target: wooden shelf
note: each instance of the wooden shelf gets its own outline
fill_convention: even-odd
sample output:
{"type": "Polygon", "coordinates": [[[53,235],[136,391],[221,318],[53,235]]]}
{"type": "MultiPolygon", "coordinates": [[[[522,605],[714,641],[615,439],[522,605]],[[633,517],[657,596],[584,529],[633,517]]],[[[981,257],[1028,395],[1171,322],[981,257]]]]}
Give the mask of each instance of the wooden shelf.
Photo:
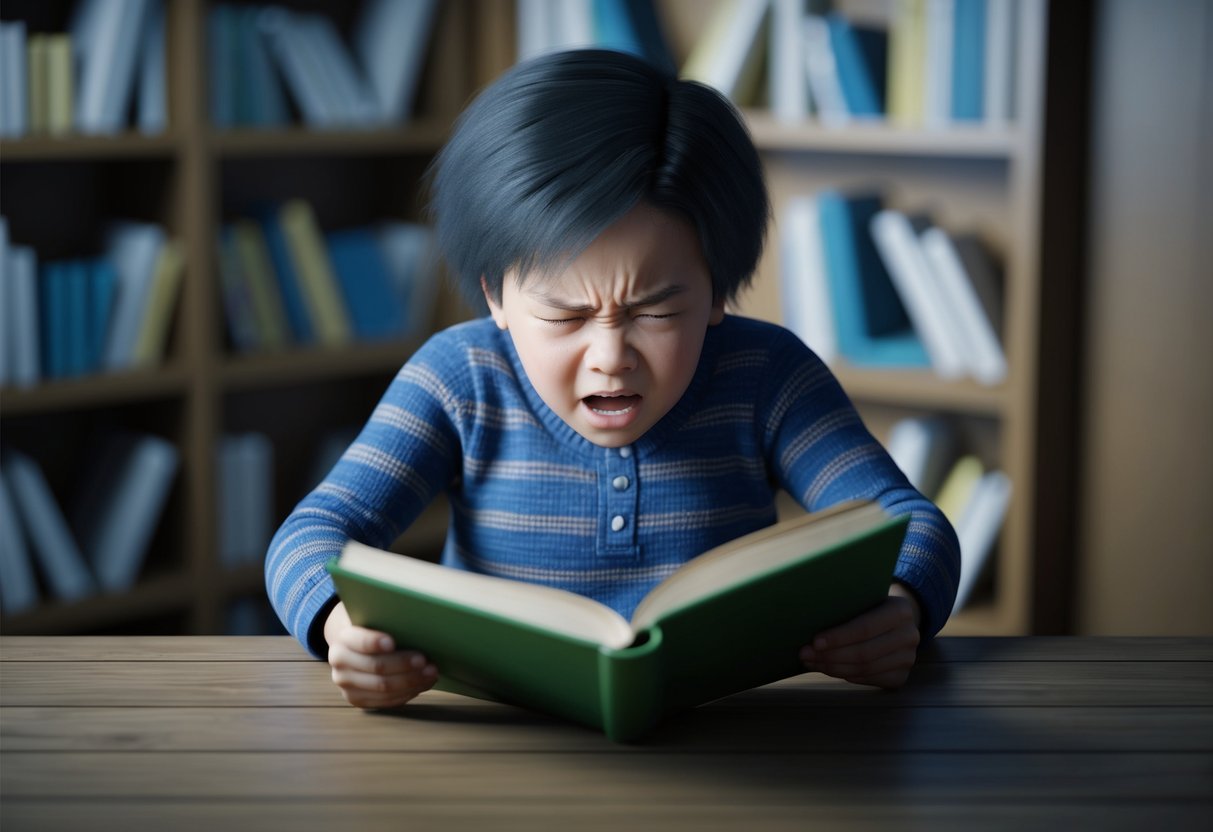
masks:
{"type": "Polygon", "coordinates": [[[209,132],[206,141],[211,150],[221,159],[235,159],[321,155],[361,156],[366,155],[430,154],[436,152],[445,140],[451,126],[448,120],[428,119],[407,126],[361,130],[311,130],[300,127],[260,130],[250,129],[209,132]]]}
{"type": "Polygon", "coordinates": [[[744,115],[755,144],[762,150],[773,151],[810,152],[954,158],[980,158],[1009,160],[1016,154],[1021,142],[1019,135],[1011,131],[976,127],[950,127],[934,129],[910,129],[893,126],[884,121],[858,122],[842,126],[830,126],[815,122],[791,123],[781,122],[765,111],[745,110],[744,115]]]}
{"type": "Polygon", "coordinates": [[[82,136],[72,135],[60,137],[25,138],[0,142],[0,161],[9,162],[78,161],[86,162],[113,159],[169,159],[180,153],[183,143],[181,137],[171,132],[157,135],[145,135],[134,133],[125,133],[112,136],[82,136]]]}
{"type": "Polygon", "coordinates": [[[415,340],[378,343],[358,343],[340,348],[327,348],[293,349],[276,352],[226,358],[221,367],[220,376],[224,390],[235,391],[253,388],[258,389],[295,384],[307,381],[324,381],[336,379],[361,377],[396,371],[419,345],[415,340]]]}
{"type": "Polygon", "coordinates": [[[0,411],[5,416],[13,416],[101,408],[184,396],[189,388],[187,372],[181,364],[161,368],[117,373],[108,373],[47,382],[31,389],[7,388],[0,390],[0,411]]]}
{"type": "Polygon", "coordinates": [[[987,387],[972,381],[946,381],[928,371],[893,370],[877,371],[835,366],[834,371],[847,393],[853,400],[881,404],[897,404],[909,407],[985,416],[1000,416],[1007,409],[1007,389],[1003,387],[987,387]]]}
{"type": "Polygon", "coordinates": [[[43,635],[70,634],[122,627],[159,616],[179,614],[187,618],[194,601],[195,582],[189,574],[180,573],[153,577],[140,583],[128,592],[95,595],[72,603],[49,602],[26,613],[4,619],[3,630],[8,635],[37,634],[43,635]]]}

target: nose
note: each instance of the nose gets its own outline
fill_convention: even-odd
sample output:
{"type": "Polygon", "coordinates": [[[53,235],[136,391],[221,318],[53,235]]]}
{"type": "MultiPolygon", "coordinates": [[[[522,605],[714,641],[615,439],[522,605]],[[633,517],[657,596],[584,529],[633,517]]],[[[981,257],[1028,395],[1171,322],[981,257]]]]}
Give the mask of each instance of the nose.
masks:
{"type": "Polygon", "coordinates": [[[637,355],[629,340],[626,327],[619,325],[598,325],[591,328],[587,336],[589,340],[585,353],[586,366],[592,371],[608,375],[618,375],[635,369],[637,362],[637,355]]]}

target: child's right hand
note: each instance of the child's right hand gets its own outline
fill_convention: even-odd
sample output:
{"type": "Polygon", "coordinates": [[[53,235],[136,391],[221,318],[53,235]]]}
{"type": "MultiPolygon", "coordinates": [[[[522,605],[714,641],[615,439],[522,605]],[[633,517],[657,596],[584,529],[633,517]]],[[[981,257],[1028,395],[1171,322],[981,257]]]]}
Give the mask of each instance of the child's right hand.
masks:
{"type": "Polygon", "coordinates": [[[437,669],[421,654],[412,650],[396,650],[392,638],[385,633],[352,625],[342,602],[338,603],[326,620],[324,631],[329,646],[328,660],[332,670],[332,678],[349,704],[363,709],[384,709],[402,706],[435,684],[437,680],[437,669]]]}

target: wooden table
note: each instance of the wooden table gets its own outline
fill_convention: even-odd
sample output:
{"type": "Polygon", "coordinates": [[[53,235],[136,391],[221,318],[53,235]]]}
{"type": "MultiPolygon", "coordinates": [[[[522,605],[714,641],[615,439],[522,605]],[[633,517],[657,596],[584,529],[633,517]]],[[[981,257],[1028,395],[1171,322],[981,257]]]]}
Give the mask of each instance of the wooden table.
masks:
{"type": "Polygon", "coordinates": [[[430,692],[398,714],[361,712],[343,703],[325,665],[311,659],[288,637],[10,637],[0,639],[0,826],[6,832],[33,829],[299,830],[458,829],[594,830],[815,829],[1213,829],[1213,639],[941,639],[925,651],[908,688],[890,694],[808,675],[723,700],[672,719],[645,745],[620,746],[591,731],[510,707],[430,692]]]}

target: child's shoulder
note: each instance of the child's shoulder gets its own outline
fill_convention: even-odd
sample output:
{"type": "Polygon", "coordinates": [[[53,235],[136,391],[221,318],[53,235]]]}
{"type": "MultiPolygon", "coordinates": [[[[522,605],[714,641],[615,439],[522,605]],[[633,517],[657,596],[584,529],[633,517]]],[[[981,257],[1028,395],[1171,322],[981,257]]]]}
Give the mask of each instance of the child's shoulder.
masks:
{"type": "Polygon", "coordinates": [[[710,337],[714,337],[724,352],[750,351],[759,350],[777,353],[803,343],[791,331],[780,325],[766,321],[728,313],[721,323],[709,330],[710,337]]]}

